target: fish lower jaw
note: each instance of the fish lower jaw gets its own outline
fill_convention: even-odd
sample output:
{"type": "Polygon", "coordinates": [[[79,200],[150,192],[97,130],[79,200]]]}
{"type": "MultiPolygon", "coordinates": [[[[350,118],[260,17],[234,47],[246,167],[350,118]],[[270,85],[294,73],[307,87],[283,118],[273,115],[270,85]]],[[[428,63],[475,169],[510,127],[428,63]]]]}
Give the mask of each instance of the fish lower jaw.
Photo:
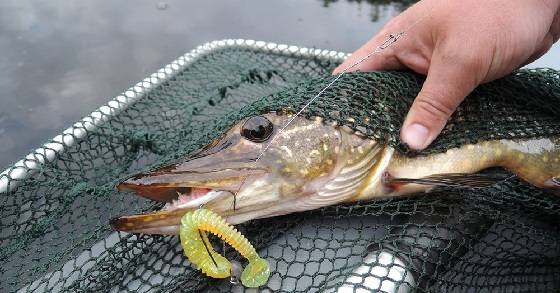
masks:
{"type": "Polygon", "coordinates": [[[134,233],[152,234],[157,235],[178,235],[179,233],[180,226],[178,225],[168,225],[170,226],[165,226],[150,228],[139,229],[134,231],[134,233]]]}

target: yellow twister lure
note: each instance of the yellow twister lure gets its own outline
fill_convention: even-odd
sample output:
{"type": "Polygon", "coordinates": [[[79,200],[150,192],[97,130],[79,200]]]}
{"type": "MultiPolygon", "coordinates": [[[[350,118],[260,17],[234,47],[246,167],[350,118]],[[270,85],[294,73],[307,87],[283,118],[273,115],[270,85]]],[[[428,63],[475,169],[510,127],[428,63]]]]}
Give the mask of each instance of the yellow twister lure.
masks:
{"type": "Polygon", "coordinates": [[[206,209],[199,209],[187,213],[181,218],[180,235],[181,244],[187,258],[206,275],[215,278],[226,278],[230,276],[231,272],[231,263],[224,257],[215,251],[208,239],[207,232],[213,233],[231,246],[250,262],[243,271],[240,278],[243,285],[247,287],[258,287],[265,284],[268,280],[270,273],[270,268],[268,262],[264,259],[260,258],[255,249],[246,238],[231,225],[218,215],[211,211],[206,209]]]}

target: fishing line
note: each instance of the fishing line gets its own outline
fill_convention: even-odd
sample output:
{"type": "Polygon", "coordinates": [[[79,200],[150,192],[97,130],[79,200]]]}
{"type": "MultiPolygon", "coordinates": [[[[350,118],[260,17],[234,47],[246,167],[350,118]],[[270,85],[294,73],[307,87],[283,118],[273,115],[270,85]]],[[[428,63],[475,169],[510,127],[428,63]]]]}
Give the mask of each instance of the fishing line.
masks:
{"type": "Polygon", "coordinates": [[[203,242],[205,248],[210,257],[216,268],[217,269],[218,269],[218,265],[211,252],[208,246],[206,245],[210,245],[212,244],[207,244],[200,229],[198,229],[198,232],[202,242],[203,242]]]}
{"type": "MultiPolygon", "coordinates": [[[[327,90],[345,74],[350,70],[367,60],[371,57],[380,53],[397,42],[400,38],[426,18],[431,15],[431,6],[427,13],[402,30],[396,33],[390,34],[386,40],[365,56],[344,69],[338,74],[323,88],[314,96],[305,103],[299,111],[288,120],[276,134],[275,133],[255,160],[255,163],[259,161],[264,154],[270,147],[277,137],[279,135],[299,116],[303,113],[308,106],[316,100],[327,90]]],[[[247,176],[245,176],[242,181],[234,195],[233,209],[235,212],[237,200],[237,194],[246,182],[247,176]]]]}

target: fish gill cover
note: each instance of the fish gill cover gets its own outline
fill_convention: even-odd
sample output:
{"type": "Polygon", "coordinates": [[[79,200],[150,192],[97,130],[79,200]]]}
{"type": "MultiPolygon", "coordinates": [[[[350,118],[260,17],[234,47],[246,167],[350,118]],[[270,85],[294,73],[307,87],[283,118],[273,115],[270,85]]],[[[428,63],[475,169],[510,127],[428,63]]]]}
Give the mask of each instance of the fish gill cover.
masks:
{"type": "MultiPolygon", "coordinates": [[[[193,268],[182,254],[178,237],[119,233],[112,231],[109,222],[112,217],[156,209],[162,206],[126,193],[118,193],[114,187],[119,180],[143,170],[172,161],[203,146],[240,118],[273,110],[296,111],[331,80],[330,72],[338,63],[333,59],[296,54],[287,50],[266,51],[234,46],[211,51],[153,89],[144,97],[88,134],[37,172],[0,196],[0,292],[72,292],[107,291],[120,292],[218,291],[244,290],[242,286],[205,277],[193,268]]],[[[377,279],[418,291],[455,292],[468,290],[548,292],[560,289],[560,199],[513,178],[491,187],[478,189],[446,188],[428,194],[329,207],[314,211],[248,222],[238,226],[271,265],[271,278],[263,291],[310,292],[334,290],[353,277],[365,278],[376,272],[356,276],[356,270],[372,250],[389,251],[405,263],[415,281],[392,280],[390,276],[381,274],[377,279]]],[[[399,128],[423,80],[411,72],[384,72],[347,74],[304,112],[305,116],[318,116],[347,125],[376,139],[381,140],[412,156],[429,154],[485,139],[544,137],[560,135],[560,80],[558,70],[519,70],[506,78],[479,87],[456,112],[441,135],[427,151],[413,154],[398,141],[399,128]]],[[[226,258],[242,260],[235,251],[226,247],[226,258]]],[[[390,267],[395,263],[378,263],[390,267]]]]}

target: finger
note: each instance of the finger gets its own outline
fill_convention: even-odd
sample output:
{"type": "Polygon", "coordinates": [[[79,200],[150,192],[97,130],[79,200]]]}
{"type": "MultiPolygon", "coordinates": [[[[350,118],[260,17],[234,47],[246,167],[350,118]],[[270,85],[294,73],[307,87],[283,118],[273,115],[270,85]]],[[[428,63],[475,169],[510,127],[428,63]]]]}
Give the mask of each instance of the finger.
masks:
{"type": "Polygon", "coordinates": [[[397,58],[393,46],[388,47],[379,52],[378,56],[372,57],[351,68],[349,68],[370,54],[376,51],[380,45],[382,45],[389,37],[391,32],[396,31],[395,28],[398,25],[400,16],[398,16],[390,21],[384,28],[357,50],[333,71],[333,74],[339,74],[345,69],[349,72],[358,70],[363,71],[385,70],[400,69],[404,67],[397,58]]]}
{"type": "Polygon", "coordinates": [[[359,70],[362,71],[387,70],[400,69],[407,67],[417,72],[424,70],[425,61],[417,55],[418,47],[422,47],[419,40],[423,39],[420,35],[430,34],[429,26],[425,26],[424,29],[417,29],[413,35],[408,33],[413,24],[417,24],[431,9],[431,5],[421,2],[417,2],[397,16],[392,19],[372,38],[365,44],[357,50],[332,72],[337,75],[344,70],[353,71],[359,70]],[[398,32],[403,32],[407,33],[403,38],[396,43],[382,50],[374,57],[366,60],[350,68],[352,66],[373,52],[389,38],[391,34],[394,34],[398,32]],[[405,57],[399,58],[403,55],[408,55],[414,58],[405,57]]]}
{"type": "Polygon", "coordinates": [[[553,39],[553,43],[555,43],[559,40],[560,36],[560,9],[558,9],[551,25],[551,27],[549,33],[552,35],[553,39]]]}
{"type": "Polygon", "coordinates": [[[522,66],[524,66],[536,60],[549,51],[553,44],[557,42],[560,37],[560,10],[559,8],[554,17],[550,28],[548,33],[547,33],[537,49],[535,51],[522,66]]]}
{"type": "Polygon", "coordinates": [[[410,148],[418,150],[426,148],[439,134],[445,125],[448,119],[457,107],[472,90],[477,86],[480,81],[478,73],[481,67],[473,62],[466,61],[461,63],[457,58],[435,52],[431,62],[427,77],[420,92],[414,101],[401,130],[401,138],[410,148]]]}
{"type": "Polygon", "coordinates": [[[554,43],[554,36],[550,33],[548,33],[537,49],[535,51],[521,66],[524,66],[533,62],[542,56],[547,52],[548,52],[554,43]]]}
{"type": "Polygon", "coordinates": [[[349,72],[356,71],[366,71],[383,70],[400,69],[404,67],[399,61],[393,52],[393,48],[389,47],[385,49],[376,56],[374,56],[358,64],[355,64],[376,50],[384,41],[388,37],[378,34],[351,55],[340,65],[333,71],[333,74],[338,74],[345,70],[349,72]]]}

